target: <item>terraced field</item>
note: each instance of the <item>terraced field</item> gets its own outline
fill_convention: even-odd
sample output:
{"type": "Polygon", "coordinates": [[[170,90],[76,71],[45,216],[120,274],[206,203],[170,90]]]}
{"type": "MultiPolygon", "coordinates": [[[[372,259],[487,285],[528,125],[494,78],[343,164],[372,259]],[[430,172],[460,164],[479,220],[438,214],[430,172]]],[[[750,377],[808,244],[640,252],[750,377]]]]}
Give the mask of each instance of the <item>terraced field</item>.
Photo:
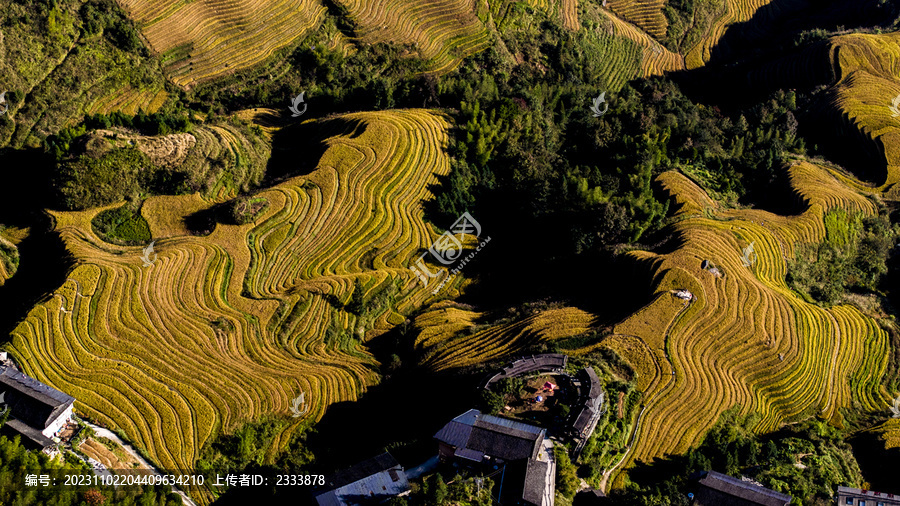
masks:
{"type": "Polygon", "coordinates": [[[684,59],[681,55],[672,52],[658,42],[652,37],[634,25],[613,15],[606,15],[612,25],[614,33],[619,36],[625,37],[635,42],[641,49],[641,76],[646,77],[664,74],[671,71],[684,70],[684,59]]]}
{"type": "Polygon", "coordinates": [[[467,366],[502,358],[512,357],[526,348],[538,343],[586,333],[597,319],[589,313],[575,308],[551,309],[512,323],[493,326],[474,332],[467,332],[481,314],[447,305],[436,305],[415,319],[415,327],[419,332],[416,345],[423,357],[422,364],[432,370],[442,370],[467,366]]]}
{"type": "MultiPolygon", "coordinates": [[[[884,411],[889,399],[880,383],[887,366],[888,335],[879,324],[853,307],[843,305],[825,309],[805,302],[785,284],[786,258],[792,258],[796,243],[821,241],[825,236],[824,214],[828,209],[839,208],[875,215],[875,203],[845,185],[826,169],[804,162],[789,168],[793,192],[805,203],[806,211],[794,216],[782,216],[759,210],[728,210],[719,208],[698,186],[677,172],[661,174],[659,181],[674,200],[680,220],[674,227],[681,246],[672,253],[661,255],[637,250],[628,255],[651,271],[655,293],[649,304],[612,328],[614,332],[600,342],[567,352],[577,356],[605,346],[628,360],[638,373],[637,382],[645,405],[629,455],[617,469],[619,486],[632,463],[686,451],[713,425],[722,411],[736,404],[762,416],[754,429],[761,432],[776,429],[780,424],[816,415],[841,424],[841,409],[884,411]],[[742,266],[741,250],[753,242],[758,259],[750,268],[742,266]],[[697,298],[689,303],[673,293],[685,288],[697,298]],[[712,262],[721,276],[700,267],[704,259],[712,262]]],[[[414,320],[423,365],[441,371],[512,356],[535,344],[583,334],[596,324],[596,317],[576,308],[551,309],[518,321],[491,326],[478,323],[484,315],[447,301],[432,307],[414,320]]],[[[894,442],[896,431],[885,430],[885,440],[894,442]]]]}
{"type": "Polygon", "coordinates": [[[786,259],[792,257],[795,243],[821,241],[825,233],[823,218],[825,210],[836,207],[871,214],[875,212],[874,203],[845,186],[826,170],[805,162],[790,167],[791,183],[796,194],[806,202],[807,209],[798,216],[780,216],[760,210],[720,210],[691,182],[678,173],[664,173],[659,180],[680,205],[678,213],[685,218],[675,226],[683,246],[671,254],[631,253],[636,261],[648,263],[655,271],[657,297],[649,305],[615,327],[613,336],[603,342],[635,365],[646,406],[634,444],[626,462],[647,461],[668,453],[683,453],[712,425],[723,410],[738,403],[744,411],[762,414],[755,430],[766,431],[776,428],[780,423],[818,414],[840,424],[842,408],[878,411],[886,408],[887,394],[879,382],[886,369],[888,337],[876,322],[849,305],[825,309],[804,302],[785,285],[786,259]],[[740,249],[753,242],[759,259],[749,268],[741,265],[740,249]],[[698,299],[688,306],[667,292],[680,288],[690,290],[698,299]],[[719,277],[700,267],[708,259],[723,273],[719,277]]]}
{"type": "Polygon", "coordinates": [[[724,6],[707,31],[702,34],[698,42],[692,46],[683,49],[685,64],[688,69],[698,68],[704,65],[710,60],[713,47],[719,44],[727,28],[731,25],[748,21],[763,7],[774,2],[771,0],[726,0],[724,6]]]}
{"type": "Polygon", "coordinates": [[[169,97],[168,93],[161,88],[150,88],[136,89],[130,86],[125,87],[98,99],[85,107],[85,114],[109,114],[116,111],[135,116],[140,110],[146,113],[156,113],[169,97]]]}
{"type": "Polygon", "coordinates": [[[650,36],[658,40],[665,36],[668,23],[663,11],[665,4],[665,0],[607,0],[606,7],[621,19],[633,24],[650,36]]]}
{"type": "MultiPolygon", "coordinates": [[[[830,42],[832,62],[837,80],[831,90],[829,105],[841,113],[839,119],[851,132],[857,132],[858,145],[877,159],[884,160],[884,173],[875,183],[886,189],[900,180],[900,131],[897,120],[890,109],[894,97],[900,94],[900,65],[896,60],[900,33],[878,34],[849,34],[832,38],[830,42]]],[[[889,196],[896,198],[897,189],[889,192],[889,196]]]]}
{"type": "Polygon", "coordinates": [[[177,85],[187,88],[236,71],[246,69],[265,60],[277,50],[287,46],[319,25],[326,10],[318,0],[255,0],[251,2],[228,0],[202,0],[190,2],[167,0],[160,2],[145,0],[119,0],[120,6],[137,22],[153,51],[161,56],[166,75],[177,85]]]}
{"type": "Polygon", "coordinates": [[[900,419],[892,418],[880,426],[875,429],[879,434],[887,449],[900,449],[900,419]]]}
{"type": "Polygon", "coordinates": [[[195,196],[149,198],[143,209],[155,238],[155,262],[144,267],[140,247],[119,247],[104,243],[91,232],[90,219],[102,209],[54,214],[57,230],[78,264],[50,299],[36,306],[13,332],[12,351],[28,374],[76,397],[76,410],[110,428],[120,428],[165,469],[191,469],[202,445],[217,433],[265,414],[288,416],[292,398],[304,391],[308,411],[281,439],[283,444],[297,424],[320,418],[329,403],[355,399],[378,379],[375,360],[358,346],[361,339],[403,321],[401,314],[420,306],[431,293],[420,289],[407,265],[415,253],[438,237],[422,220],[420,204],[439,174],[446,174],[450,165],[443,151],[447,125],[442,118],[426,111],[410,111],[352,114],[322,122],[328,146],[316,169],[305,177],[295,177],[256,195],[270,204],[254,225],[218,225],[208,237],[182,234],[175,219],[215,203],[195,196]],[[399,287],[388,306],[355,314],[344,308],[358,278],[368,294],[387,284],[399,287]],[[165,205],[167,221],[157,222],[159,214],[145,212],[165,205]]]}
{"type": "Polygon", "coordinates": [[[430,61],[429,67],[436,72],[448,71],[458,65],[462,59],[487,47],[490,35],[482,19],[487,16],[487,5],[475,0],[424,0],[413,2],[398,0],[390,0],[382,2],[373,2],[366,0],[338,0],[337,3],[344,7],[358,26],[360,39],[366,43],[389,42],[412,45],[420,56],[430,61]]]}
{"type": "Polygon", "coordinates": [[[551,18],[555,17],[561,20],[564,26],[571,30],[577,30],[581,27],[578,16],[579,6],[578,0],[528,0],[524,1],[500,0],[489,0],[490,7],[492,16],[497,26],[502,28],[509,15],[514,9],[521,8],[525,5],[538,10],[542,12],[551,18]]]}

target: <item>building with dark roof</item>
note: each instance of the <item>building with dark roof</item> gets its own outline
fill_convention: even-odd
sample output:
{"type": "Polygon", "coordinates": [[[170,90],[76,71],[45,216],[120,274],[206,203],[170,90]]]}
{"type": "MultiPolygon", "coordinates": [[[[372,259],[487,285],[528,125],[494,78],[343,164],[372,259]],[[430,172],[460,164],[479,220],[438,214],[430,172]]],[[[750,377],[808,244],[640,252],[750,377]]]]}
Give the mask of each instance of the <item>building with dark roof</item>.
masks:
{"type": "Polygon", "coordinates": [[[315,497],[318,506],[341,506],[365,503],[370,504],[402,494],[410,489],[409,483],[404,469],[390,453],[386,452],[377,456],[357,464],[348,469],[340,471],[326,478],[325,488],[316,492],[315,497]]]}
{"type": "Polygon", "coordinates": [[[552,353],[540,354],[521,358],[513,362],[486,380],[482,387],[489,388],[491,384],[501,379],[513,377],[526,373],[541,372],[564,372],[567,362],[568,357],[564,354],[552,353]]]}
{"type": "Polygon", "coordinates": [[[837,506],[900,506],[900,495],[879,492],[849,487],[839,486],[837,492],[837,506]]]}
{"type": "Polygon", "coordinates": [[[552,459],[552,443],[545,439],[545,430],[523,423],[482,413],[472,408],[449,422],[433,436],[438,442],[440,459],[472,466],[481,466],[493,469],[501,469],[498,488],[501,492],[500,503],[506,505],[553,506],[555,464],[552,459]]]}
{"type": "Polygon", "coordinates": [[[49,448],[53,443],[52,438],[58,434],[72,417],[74,398],[25,375],[12,367],[0,366],[0,405],[11,410],[9,419],[2,429],[10,435],[20,435],[23,445],[31,448],[42,449],[49,448]]]}
{"type": "Polygon", "coordinates": [[[790,504],[792,496],[768,489],[756,484],[713,471],[704,471],[700,476],[692,504],[696,506],[786,506],[790,504]]]}
{"type": "Polygon", "coordinates": [[[480,463],[490,461],[508,461],[537,458],[545,433],[543,429],[518,422],[490,415],[483,414],[477,410],[473,409],[455,418],[434,435],[439,444],[439,454],[442,460],[461,458],[480,463]]]}
{"type": "Polygon", "coordinates": [[[570,435],[577,443],[575,448],[574,455],[578,455],[590,437],[604,412],[603,404],[605,394],[599,379],[593,368],[589,366],[578,372],[577,376],[579,387],[579,400],[575,410],[571,416],[570,435]]]}

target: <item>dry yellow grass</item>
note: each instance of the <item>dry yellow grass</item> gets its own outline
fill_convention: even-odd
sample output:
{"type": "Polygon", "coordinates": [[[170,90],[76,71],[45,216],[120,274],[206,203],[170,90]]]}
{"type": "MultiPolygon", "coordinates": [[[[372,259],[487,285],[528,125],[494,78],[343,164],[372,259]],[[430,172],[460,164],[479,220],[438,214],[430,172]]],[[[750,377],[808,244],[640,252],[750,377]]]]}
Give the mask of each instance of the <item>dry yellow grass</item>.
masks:
{"type": "Polygon", "coordinates": [[[164,238],[191,235],[185,224],[185,218],[193,214],[209,208],[213,203],[202,198],[198,192],[187,196],[156,196],[146,199],[141,208],[141,213],[148,223],[153,238],[164,238]]]}

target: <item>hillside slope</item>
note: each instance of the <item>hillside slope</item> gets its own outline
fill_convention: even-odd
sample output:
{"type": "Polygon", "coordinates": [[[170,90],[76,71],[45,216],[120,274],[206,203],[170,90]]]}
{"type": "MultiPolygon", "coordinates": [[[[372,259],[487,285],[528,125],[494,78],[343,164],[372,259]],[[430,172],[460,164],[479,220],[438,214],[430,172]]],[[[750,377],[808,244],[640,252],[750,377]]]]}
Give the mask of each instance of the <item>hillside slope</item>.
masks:
{"type": "Polygon", "coordinates": [[[327,148],[316,169],[305,177],[294,177],[254,196],[269,203],[265,212],[249,225],[218,225],[209,236],[179,235],[170,218],[189,214],[207,206],[194,195],[150,198],[144,209],[166,208],[166,214],[144,214],[152,230],[169,236],[156,240],[152,265],[143,266],[141,247],[118,247],[101,241],[91,230],[90,219],[102,209],[54,214],[57,230],[78,264],[49,300],[36,306],[14,332],[11,350],[28,374],[77,398],[76,410],[108,427],[122,429],[164,469],[191,469],[202,445],[216,434],[263,415],[288,415],[292,398],[304,391],[308,413],[296,423],[320,418],[330,403],[355,399],[378,379],[374,358],[359,346],[368,331],[399,323],[403,318],[394,311],[411,311],[432,294],[419,289],[406,263],[437,236],[423,223],[420,202],[429,196],[427,187],[450,168],[443,150],[447,126],[442,118],[424,110],[353,114],[323,122],[321,130],[328,133],[327,148]],[[358,279],[369,301],[365,311],[353,314],[346,306],[358,279]],[[370,250],[369,261],[359,261],[370,250]]]}

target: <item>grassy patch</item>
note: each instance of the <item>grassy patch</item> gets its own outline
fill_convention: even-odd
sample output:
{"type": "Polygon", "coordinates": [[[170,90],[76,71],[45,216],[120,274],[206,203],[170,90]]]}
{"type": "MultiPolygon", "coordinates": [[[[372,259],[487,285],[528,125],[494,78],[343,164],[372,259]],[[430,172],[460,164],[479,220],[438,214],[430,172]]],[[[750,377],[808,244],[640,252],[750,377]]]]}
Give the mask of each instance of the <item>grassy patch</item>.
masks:
{"type": "Polygon", "coordinates": [[[846,292],[851,290],[872,292],[877,290],[880,281],[887,272],[887,259],[897,233],[885,216],[863,218],[859,213],[851,213],[841,210],[832,210],[825,214],[826,238],[823,242],[799,244],[796,249],[794,259],[789,261],[786,279],[791,286],[807,298],[826,304],[834,304],[841,300],[846,292]]]}
{"type": "Polygon", "coordinates": [[[125,245],[144,245],[152,239],[148,222],[139,214],[139,208],[127,204],[117,208],[103,211],[95,216],[91,223],[95,233],[104,240],[111,243],[125,245]]]}

